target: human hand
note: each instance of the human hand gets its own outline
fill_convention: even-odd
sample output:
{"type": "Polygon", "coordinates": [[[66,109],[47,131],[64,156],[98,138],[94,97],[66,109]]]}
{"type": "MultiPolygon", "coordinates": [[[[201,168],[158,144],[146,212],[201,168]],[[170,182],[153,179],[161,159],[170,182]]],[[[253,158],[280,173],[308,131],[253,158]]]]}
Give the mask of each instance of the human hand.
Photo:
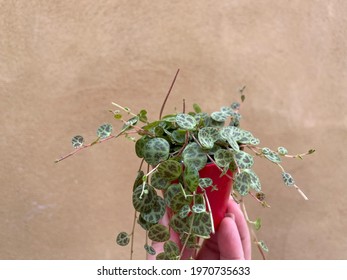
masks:
{"type": "MultiPolygon", "coordinates": [[[[245,219],[239,205],[231,198],[228,203],[227,211],[225,217],[221,222],[215,234],[212,235],[210,239],[205,240],[196,257],[197,260],[247,260],[251,259],[251,244],[249,230],[245,219]]],[[[194,250],[189,249],[185,249],[182,255],[182,259],[189,259],[194,256],[194,250]]],[[[158,254],[163,251],[163,243],[153,242],[152,246],[158,254]]],[[[171,235],[170,239],[177,244],[180,244],[178,234],[171,230],[171,235]]],[[[161,222],[162,224],[167,225],[169,220],[167,214],[165,214],[161,222]]],[[[149,255],[147,259],[155,259],[154,256],[149,255]]]]}

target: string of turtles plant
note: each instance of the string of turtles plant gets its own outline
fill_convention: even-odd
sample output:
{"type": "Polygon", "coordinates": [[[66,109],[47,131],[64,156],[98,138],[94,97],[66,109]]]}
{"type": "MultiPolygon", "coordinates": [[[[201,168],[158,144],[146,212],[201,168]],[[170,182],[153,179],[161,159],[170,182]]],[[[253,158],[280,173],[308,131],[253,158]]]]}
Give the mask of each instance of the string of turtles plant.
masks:
{"type": "MultiPolygon", "coordinates": [[[[266,159],[278,166],[285,186],[294,187],[306,201],[306,196],[282,165],[282,158],[300,158],[313,153],[313,148],[304,154],[289,155],[287,149],[280,147],[276,150],[265,147],[260,147],[260,140],[249,131],[240,128],[240,103],[236,102],[210,114],[203,112],[197,104],[193,104],[193,111],[185,113],[185,102],[182,112],[162,116],[163,110],[179,72],[178,70],[163,103],[158,120],[149,121],[147,117],[147,111],[143,109],[138,113],[134,113],[128,108],[112,102],[116,109],[111,111],[115,119],[123,122],[123,128],[114,135],[111,123],[103,124],[97,129],[97,139],[85,145],[83,137],[79,135],[72,138],[72,145],[75,150],[55,161],[59,162],[91,146],[123,136],[135,142],[135,153],[142,160],[133,186],[132,203],[135,210],[133,226],[130,233],[124,232],[119,233],[116,239],[117,244],[124,246],[131,243],[130,256],[132,260],[134,235],[136,223],[140,225],[146,232],[146,239],[144,247],[148,254],[156,255],[156,259],[180,259],[184,250],[189,247],[198,250],[201,239],[207,239],[215,232],[209,201],[205,191],[209,188],[216,188],[211,178],[200,178],[199,171],[205,167],[208,162],[212,162],[219,167],[222,175],[227,176],[228,169],[233,172],[233,190],[231,194],[235,201],[241,204],[247,221],[251,226],[251,233],[264,259],[268,249],[265,243],[257,238],[253,228],[258,231],[262,225],[259,217],[254,222],[249,219],[243,200],[245,196],[250,195],[264,207],[269,207],[266,201],[259,178],[252,168],[254,163],[254,155],[266,159]],[[149,241],[164,242],[164,252],[157,254],[149,241]],[[170,227],[180,235],[181,246],[170,240],[170,227]],[[163,225],[159,222],[167,210],[170,214],[169,226],[163,225]]],[[[240,91],[241,103],[245,101],[244,86],[240,91]]]]}

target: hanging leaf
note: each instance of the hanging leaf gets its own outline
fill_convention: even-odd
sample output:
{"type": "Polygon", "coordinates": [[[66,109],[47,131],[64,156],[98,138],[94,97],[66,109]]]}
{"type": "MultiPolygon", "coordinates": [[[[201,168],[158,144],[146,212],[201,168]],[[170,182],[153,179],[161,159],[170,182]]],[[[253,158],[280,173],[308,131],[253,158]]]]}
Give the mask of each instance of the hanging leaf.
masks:
{"type": "Polygon", "coordinates": [[[154,172],[156,173],[152,174],[150,181],[151,181],[151,185],[155,188],[159,190],[166,190],[171,184],[171,180],[166,179],[168,178],[162,177],[158,172],[154,172]]]}
{"type": "Polygon", "coordinates": [[[84,138],[82,136],[78,135],[76,136],[74,136],[71,141],[73,148],[77,148],[75,149],[82,147],[84,143],[84,138]]]}
{"type": "Polygon", "coordinates": [[[249,144],[253,145],[254,146],[258,146],[260,144],[260,140],[257,138],[251,138],[249,142],[249,144]]]}
{"type": "Polygon", "coordinates": [[[249,186],[256,191],[259,192],[261,191],[261,185],[260,180],[256,174],[252,169],[244,169],[243,172],[247,173],[249,176],[250,177],[249,186]]]}
{"type": "Polygon", "coordinates": [[[143,213],[141,213],[141,215],[145,221],[153,224],[158,223],[160,219],[164,216],[166,208],[165,203],[163,198],[159,196],[157,196],[155,202],[149,212],[143,213]]]}
{"type": "Polygon", "coordinates": [[[195,213],[202,213],[206,211],[206,207],[205,204],[194,204],[192,207],[192,211],[195,213]]]}
{"type": "Polygon", "coordinates": [[[184,165],[187,166],[194,167],[198,170],[202,169],[206,165],[207,161],[207,157],[206,154],[197,143],[193,142],[186,146],[182,154],[183,158],[184,165]]]}
{"type": "Polygon", "coordinates": [[[198,185],[203,188],[206,188],[212,185],[213,183],[212,179],[210,178],[199,178],[199,183],[198,185]]]}
{"type": "Polygon", "coordinates": [[[170,240],[169,240],[165,242],[163,248],[164,246],[164,252],[167,254],[172,254],[178,256],[179,256],[180,252],[178,245],[174,242],[170,240]]]}
{"type": "Polygon", "coordinates": [[[145,145],[145,147],[143,153],[145,161],[149,164],[153,166],[157,165],[160,162],[165,160],[169,157],[170,147],[168,141],[163,138],[151,138],[145,145]]]}
{"type": "Polygon", "coordinates": [[[233,154],[232,152],[228,150],[220,149],[214,154],[214,158],[217,165],[221,167],[228,167],[233,160],[233,154]]]}
{"type": "Polygon", "coordinates": [[[231,107],[223,106],[225,107],[221,107],[221,111],[224,115],[231,116],[235,113],[234,112],[231,107]]]}
{"type": "Polygon", "coordinates": [[[170,237],[169,228],[163,225],[159,224],[154,224],[156,225],[151,226],[148,232],[148,238],[152,240],[153,241],[160,242],[164,242],[168,240],[169,240],[170,237]]]}
{"type": "Polygon", "coordinates": [[[132,198],[134,208],[139,212],[148,212],[153,206],[155,202],[155,200],[157,196],[155,192],[152,187],[147,184],[146,183],[144,189],[142,184],[139,186],[134,190],[132,198]]]}
{"type": "Polygon", "coordinates": [[[175,195],[181,192],[182,192],[182,186],[179,182],[178,184],[174,184],[170,185],[166,191],[165,191],[164,195],[164,199],[167,206],[169,206],[171,205],[171,201],[175,195]]]}
{"type": "Polygon", "coordinates": [[[120,133],[122,133],[129,130],[133,128],[134,125],[136,125],[139,119],[139,117],[137,116],[135,116],[133,117],[124,123],[124,124],[122,128],[120,133]]]}
{"type": "Polygon", "coordinates": [[[262,241],[259,241],[258,243],[262,249],[266,252],[269,252],[269,250],[267,246],[264,241],[260,240],[262,241]]]}
{"type": "Polygon", "coordinates": [[[243,151],[239,151],[235,153],[235,159],[237,164],[240,169],[248,169],[252,167],[254,163],[254,161],[253,157],[249,154],[243,151]]]}
{"type": "Polygon", "coordinates": [[[197,123],[194,117],[190,115],[186,114],[178,114],[176,117],[176,122],[179,127],[186,130],[194,130],[196,127],[197,123]]]}
{"type": "Polygon", "coordinates": [[[140,121],[146,123],[147,123],[148,119],[147,118],[147,111],[145,110],[141,110],[139,114],[137,115],[140,121]]]}
{"type": "Polygon", "coordinates": [[[235,177],[233,187],[240,195],[244,196],[248,194],[249,192],[250,187],[251,183],[250,175],[246,172],[243,171],[243,172],[236,174],[235,177]]]}
{"type": "Polygon", "coordinates": [[[136,141],[135,146],[135,150],[136,154],[139,158],[143,158],[144,156],[144,151],[146,143],[150,140],[149,139],[147,136],[144,136],[140,138],[136,141]]]}
{"type": "Polygon", "coordinates": [[[257,218],[254,224],[254,228],[257,230],[259,230],[261,227],[261,219],[259,218],[257,218]]]}
{"type": "Polygon", "coordinates": [[[192,232],[197,236],[204,237],[202,238],[207,238],[209,237],[212,230],[212,226],[209,214],[205,212],[201,213],[197,213],[188,217],[188,224],[190,224],[191,219],[193,219],[192,228],[192,232]]]}
{"type": "Polygon", "coordinates": [[[280,163],[281,161],[281,159],[278,154],[272,151],[271,151],[266,154],[265,155],[266,158],[271,161],[275,163],[280,163]]]}
{"type": "Polygon", "coordinates": [[[185,143],[186,135],[186,130],[176,129],[178,130],[174,130],[170,135],[172,140],[172,142],[177,142],[175,143],[181,144],[185,143]]]}
{"type": "Polygon", "coordinates": [[[184,218],[186,218],[191,211],[190,210],[190,206],[188,205],[183,205],[183,206],[179,211],[179,217],[183,219],[184,218]]]}
{"type": "Polygon", "coordinates": [[[288,154],[288,152],[286,148],[282,147],[278,147],[278,151],[279,155],[283,156],[288,154]]]}
{"type": "Polygon", "coordinates": [[[178,162],[174,160],[167,160],[159,164],[157,171],[160,177],[167,178],[167,179],[172,181],[176,179],[181,175],[182,171],[182,165],[178,162]]]}
{"type": "Polygon", "coordinates": [[[156,253],[155,249],[151,246],[147,244],[146,245],[145,243],[144,248],[148,254],[153,255],[157,254],[156,253]]]}
{"type": "Polygon", "coordinates": [[[248,130],[239,129],[240,133],[239,137],[238,135],[238,139],[237,141],[242,144],[251,144],[252,141],[254,141],[255,137],[253,136],[251,132],[247,131],[248,130]]]}
{"type": "Polygon", "coordinates": [[[192,192],[196,191],[197,188],[199,183],[199,173],[197,169],[193,166],[186,166],[185,170],[184,171],[184,181],[190,191],[192,192]]]}
{"type": "Polygon", "coordinates": [[[293,178],[289,173],[283,172],[282,174],[282,178],[286,186],[292,186],[296,183],[295,182],[293,178]]]}
{"type": "Polygon", "coordinates": [[[226,140],[234,151],[239,151],[240,149],[238,144],[237,141],[239,137],[239,132],[237,128],[233,126],[227,126],[220,130],[220,135],[222,138],[222,139],[226,140]]]}
{"type": "Polygon", "coordinates": [[[216,121],[219,122],[225,122],[225,121],[228,116],[229,115],[227,115],[222,112],[214,112],[211,114],[211,118],[216,121]]]}
{"type": "Polygon", "coordinates": [[[199,105],[195,103],[193,104],[193,108],[195,112],[196,113],[201,113],[202,111],[199,105]]]}
{"type": "Polygon", "coordinates": [[[217,128],[211,127],[205,127],[201,129],[200,129],[198,133],[198,138],[200,143],[204,148],[209,149],[213,148],[214,144],[219,138],[219,131],[217,128]]]}
{"type": "Polygon", "coordinates": [[[172,216],[169,223],[170,227],[172,227],[173,230],[178,233],[189,232],[189,225],[186,218],[182,218],[177,214],[176,214],[172,216]]]}
{"type": "Polygon", "coordinates": [[[153,224],[148,222],[143,219],[142,215],[140,215],[137,220],[137,222],[144,230],[148,231],[149,229],[153,224]]]}
{"type": "Polygon", "coordinates": [[[117,236],[116,241],[117,244],[121,246],[126,246],[129,242],[130,241],[130,237],[128,233],[124,232],[120,232],[117,236]]]}
{"type": "MultiPolygon", "coordinates": [[[[172,210],[176,212],[180,211],[183,207],[191,204],[192,200],[192,196],[189,196],[185,197],[185,196],[182,192],[178,192],[180,193],[175,194],[170,201],[170,205],[169,206],[172,210]]],[[[189,211],[189,206],[188,209],[189,211]]]]}
{"type": "Polygon", "coordinates": [[[102,139],[106,138],[110,136],[112,132],[112,125],[110,124],[104,124],[100,126],[97,130],[97,136],[101,139],[102,139]]]}
{"type": "Polygon", "coordinates": [[[168,260],[166,258],[166,254],[163,252],[160,253],[156,255],[156,260],[168,260]]]}
{"type": "Polygon", "coordinates": [[[239,110],[240,106],[240,103],[236,102],[234,102],[231,104],[231,108],[234,110],[239,110]]]}

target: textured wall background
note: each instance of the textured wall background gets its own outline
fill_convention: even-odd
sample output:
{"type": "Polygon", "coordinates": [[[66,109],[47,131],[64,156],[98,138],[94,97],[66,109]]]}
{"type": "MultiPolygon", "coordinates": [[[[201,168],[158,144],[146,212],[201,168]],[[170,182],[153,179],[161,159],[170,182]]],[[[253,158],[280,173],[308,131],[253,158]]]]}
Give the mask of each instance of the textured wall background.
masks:
{"type": "MultiPolygon", "coordinates": [[[[281,144],[294,153],[316,148],[318,152],[302,161],[287,161],[287,169],[310,198],[306,203],[297,193],[282,186],[279,169],[269,163],[256,167],[272,209],[262,209],[254,203],[250,203],[249,215],[253,218],[261,215],[264,225],[258,236],[266,241],[271,251],[267,257],[271,259],[347,259],[347,213],[345,188],[347,123],[346,111],[347,69],[347,1],[296,0],[290,1],[267,0],[175,1],[87,0],[81,1],[55,0],[0,0],[0,146],[1,152],[0,175],[0,259],[125,259],[129,257],[129,249],[115,246],[115,234],[131,228],[132,207],[129,199],[133,176],[139,163],[133,152],[133,144],[123,139],[96,146],[58,164],[54,164],[54,159],[70,151],[70,138],[78,133],[84,135],[87,141],[94,141],[96,128],[102,123],[112,121],[109,111],[112,100],[135,110],[148,107],[151,116],[156,117],[165,94],[177,69],[181,71],[166,110],[180,108],[184,97],[188,107],[197,102],[210,113],[238,97],[238,89],[245,84],[247,98],[243,111],[243,127],[253,130],[265,146],[276,147],[281,144]]],[[[142,249],[144,238],[142,231],[137,231],[135,258],[145,258],[142,249]]],[[[253,258],[261,258],[254,249],[253,258]]]]}

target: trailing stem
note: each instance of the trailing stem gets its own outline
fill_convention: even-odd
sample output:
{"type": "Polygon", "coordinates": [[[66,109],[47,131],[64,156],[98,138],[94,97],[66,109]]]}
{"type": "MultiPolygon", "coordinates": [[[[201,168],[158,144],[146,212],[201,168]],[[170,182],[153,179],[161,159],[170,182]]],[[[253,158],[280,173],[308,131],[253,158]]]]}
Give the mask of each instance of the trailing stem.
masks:
{"type": "Polygon", "coordinates": [[[134,236],[136,223],[137,215],[137,213],[135,209],[133,222],[131,236],[132,236],[131,241],[130,257],[130,261],[131,260],[133,259],[134,245],[134,236]]]}
{"type": "MultiPolygon", "coordinates": [[[[250,231],[256,245],[262,256],[265,261],[266,259],[266,257],[263,251],[263,250],[259,244],[259,241],[252,227],[249,227],[250,231]]],[[[246,220],[249,224],[253,224],[253,222],[249,220],[249,219],[244,202],[242,201],[241,200],[241,204],[244,215],[246,220]]]]}
{"type": "Polygon", "coordinates": [[[169,96],[174,85],[177,77],[179,73],[180,69],[178,69],[172,82],[167,94],[163,103],[160,111],[159,118],[160,119],[162,118],[162,114],[164,109],[169,96]]]}

